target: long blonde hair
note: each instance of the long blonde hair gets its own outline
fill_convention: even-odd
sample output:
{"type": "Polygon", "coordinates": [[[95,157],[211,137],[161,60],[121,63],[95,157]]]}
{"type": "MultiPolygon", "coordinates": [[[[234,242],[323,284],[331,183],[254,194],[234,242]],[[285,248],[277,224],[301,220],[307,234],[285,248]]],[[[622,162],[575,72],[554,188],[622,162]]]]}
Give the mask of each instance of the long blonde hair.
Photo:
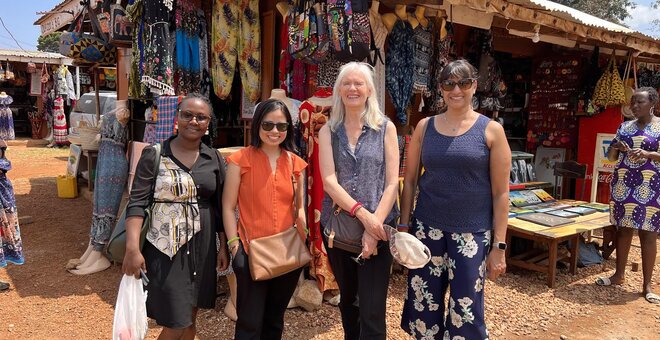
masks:
{"type": "Polygon", "coordinates": [[[386,117],[381,110],[378,102],[376,98],[375,87],[373,77],[373,70],[371,66],[365,63],[359,62],[349,62],[341,67],[336,81],[333,88],[333,94],[332,101],[333,103],[332,110],[328,124],[329,124],[331,131],[335,132],[338,126],[343,123],[345,116],[345,108],[340,93],[343,79],[351,72],[357,72],[361,74],[365,80],[366,86],[371,94],[365,103],[366,109],[361,118],[363,119],[365,125],[372,129],[378,131],[386,117]]]}

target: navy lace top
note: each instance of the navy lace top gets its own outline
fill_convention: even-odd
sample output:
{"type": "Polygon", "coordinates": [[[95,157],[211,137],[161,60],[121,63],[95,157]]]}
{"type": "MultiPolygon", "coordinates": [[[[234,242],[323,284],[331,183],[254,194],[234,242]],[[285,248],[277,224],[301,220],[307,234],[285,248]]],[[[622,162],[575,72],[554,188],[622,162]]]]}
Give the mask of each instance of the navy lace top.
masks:
{"type": "MultiPolygon", "coordinates": [[[[384,190],[386,177],[386,168],[384,142],[388,119],[384,119],[379,131],[364,126],[354,151],[350,148],[344,125],[340,124],[335,132],[331,134],[332,142],[337,144],[333,148],[338,150],[338,154],[334,155],[336,173],[338,182],[348,193],[352,197],[363,204],[366,209],[373,213],[379,205],[384,190]]],[[[322,209],[320,221],[322,225],[327,225],[332,211],[333,201],[326,192],[322,204],[322,209]]],[[[398,206],[394,204],[384,222],[387,223],[399,216],[398,206]]]]}
{"type": "Polygon", "coordinates": [[[422,161],[425,171],[419,180],[419,193],[414,217],[424,223],[447,232],[468,233],[481,232],[492,229],[493,210],[490,174],[490,151],[486,143],[485,131],[490,119],[480,114],[478,119],[468,131],[458,136],[446,136],[437,132],[433,123],[433,117],[428,123],[422,146],[422,161]]]}

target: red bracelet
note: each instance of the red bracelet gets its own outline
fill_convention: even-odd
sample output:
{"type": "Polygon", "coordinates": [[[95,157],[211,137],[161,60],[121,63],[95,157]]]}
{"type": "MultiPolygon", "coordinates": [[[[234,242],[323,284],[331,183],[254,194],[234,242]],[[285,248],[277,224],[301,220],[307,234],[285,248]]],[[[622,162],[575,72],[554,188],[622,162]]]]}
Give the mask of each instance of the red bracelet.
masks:
{"type": "Polygon", "coordinates": [[[358,208],[363,206],[364,205],[360,202],[356,202],[354,206],[351,208],[350,213],[351,216],[355,216],[355,214],[358,208]]]}

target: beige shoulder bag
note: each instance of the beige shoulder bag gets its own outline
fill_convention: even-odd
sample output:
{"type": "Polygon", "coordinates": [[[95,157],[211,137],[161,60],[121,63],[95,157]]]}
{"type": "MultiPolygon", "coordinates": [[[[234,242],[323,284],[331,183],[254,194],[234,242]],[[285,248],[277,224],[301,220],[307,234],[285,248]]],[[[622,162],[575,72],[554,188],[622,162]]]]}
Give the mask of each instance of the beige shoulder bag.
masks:
{"type": "Polygon", "coordinates": [[[290,162],[293,191],[294,225],[286,230],[276,234],[251,240],[249,240],[249,251],[248,258],[251,276],[254,281],[259,281],[268,280],[291,272],[308,264],[312,260],[311,255],[305,243],[301,238],[295,224],[297,219],[298,207],[298,203],[296,199],[296,180],[293,174],[293,159],[290,153],[286,150],[290,162]]]}

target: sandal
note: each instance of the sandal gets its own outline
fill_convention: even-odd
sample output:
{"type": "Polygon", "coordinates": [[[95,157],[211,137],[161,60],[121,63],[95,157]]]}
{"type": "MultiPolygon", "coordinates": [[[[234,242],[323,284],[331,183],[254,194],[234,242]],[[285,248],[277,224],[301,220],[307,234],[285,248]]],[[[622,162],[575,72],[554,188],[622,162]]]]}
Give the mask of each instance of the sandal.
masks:
{"type": "Polygon", "coordinates": [[[597,285],[602,286],[611,286],[612,284],[611,280],[607,277],[599,277],[595,282],[597,285]]]}
{"type": "Polygon", "coordinates": [[[660,296],[657,295],[657,294],[650,292],[645,295],[645,298],[649,303],[654,304],[660,304],[660,296]]]}

